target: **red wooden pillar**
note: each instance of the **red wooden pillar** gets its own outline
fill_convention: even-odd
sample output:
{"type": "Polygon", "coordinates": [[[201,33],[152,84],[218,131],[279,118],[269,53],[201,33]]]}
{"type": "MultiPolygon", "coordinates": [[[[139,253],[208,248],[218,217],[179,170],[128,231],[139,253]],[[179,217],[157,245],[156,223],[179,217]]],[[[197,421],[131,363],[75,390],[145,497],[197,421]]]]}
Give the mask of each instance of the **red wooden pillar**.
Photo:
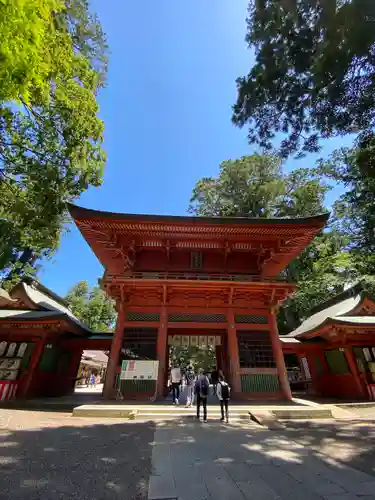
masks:
{"type": "Polygon", "coordinates": [[[226,364],[224,358],[224,352],[223,345],[218,345],[215,347],[216,359],[216,369],[218,370],[222,370],[224,373],[225,375],[226,369],[226,364]]]}
{"type": "Polygon", "coordinates": [[[69,370],[70,379],[69,386],[68,390],[74,391],[75,386],[79,368],[83,352],[84,351],[80,349],[74,350],[71,347],[72,351],[72,355],[69,370]]]}
{"type": "Polygon", "coordinates": [[[271,336],[272,347],[277,369],[279,381],[280,388],[283,395],[285,399],[292,400],[292,396],[289,381],[287,375],[281,341],[279,336],[276,318],[275,310],[272,309],[269,316],[270,338],[271,336]]]}
{"type": "Polygon", "coordinates": [[[240,368],[238,345],[236,330],[235,319],[234,314],[232,309],[228,309],[227,316],[227,334],[228,338],[227,340],[228,350],[229,370],[233,393],[242,393],[241,389],[240,368]]]}
{"type": "Polygon", "coordinates": [[[46,343],[44,338],[40,338],[35,344],[34,348],[32,352],[31,357],[28,368],[26,370],[24,375],[24,379],[21,388],[21,396],[26,397],[28,393],[34,374],[37,369],[40,359],[41,355],[43,352],[46,343]]]}
{"type": "Polygon", "coordinates": [[[167,345],[168,337],[167,339],[168,321],[168,317],[166,308],[162,307],[160,315],[160,323],[158,331],[157,346],[157,359],[159,362],[158,376],[157,385],[157,397],[161,399],[164,395],[164,389],[166,377],[166,373],[167,345]]]}
{"type": "Polygon", "coordinates": [[[354,379],[357,389],[359,397],[363,397],[368,398],[368,392],[362,379],[361,378],[356,359],[354,355],[353,351],[351,347],[344,347],[345,358],[346,357],[349,369],[354,379]]]}
{"type": "Polygon", "coordinates": [[[106,375],[104,383],[103,394],[104,397],[109,399],[113,398],[115,394],[115,390],[114,386],[117,367],[119,359],[119,355],[121,347],[123,340],[124,333],[125,313],[125,308],[123,303],[119,300],[117,310],[118,308],[118,314],[115,332],[114,332],[112,341],[106,375]]]}

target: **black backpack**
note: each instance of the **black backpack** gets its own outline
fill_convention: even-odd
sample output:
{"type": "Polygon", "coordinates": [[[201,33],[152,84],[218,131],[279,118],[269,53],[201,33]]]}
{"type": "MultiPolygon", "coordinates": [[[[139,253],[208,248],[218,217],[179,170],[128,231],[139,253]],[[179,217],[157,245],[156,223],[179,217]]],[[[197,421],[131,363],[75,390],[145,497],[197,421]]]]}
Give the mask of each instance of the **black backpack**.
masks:
{"type": "Polygon", "coordinates": [[[209,383],[207,377],[198,377],[197,381],[196,382],[195,390],[196,394],[200,394],[201,397],[207,397],[209,393],[209,383]]]}
{"type": "Polygon", "coordinates": [[[221,390],[221,396],[224,400],[229,399],[230,395],[229,385],[228,384],[224,382],[220,382],[221,390]]]}
{"type": "Polygon", "coordinates": [[[195,379],[195,375],[193,371],[187,371],[185,375],[187,384],[187,385],[192,386],[195,379]]]}

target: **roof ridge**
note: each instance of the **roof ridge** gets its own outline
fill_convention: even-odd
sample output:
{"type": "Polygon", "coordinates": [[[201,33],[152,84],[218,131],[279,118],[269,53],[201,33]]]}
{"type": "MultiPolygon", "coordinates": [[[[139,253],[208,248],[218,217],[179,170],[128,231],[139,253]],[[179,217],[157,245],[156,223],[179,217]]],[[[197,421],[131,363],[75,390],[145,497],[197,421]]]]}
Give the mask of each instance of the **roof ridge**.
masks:
{"type": "Polygon", "coordinates": [[[36,288],[43,294],[48,296],[53,300],[63,306],[69,309],[69,307],[65,299],[54,292],[44,285],[38,280],[32,277],[28,276],[24,278],[21,281],[28,285],[36,288]]]}
{"type": "Polygon", "coordinates": [[[311,222],[315,221],[320,224],[324,223],[328,220],[330,213],[326,212],[316,215],[300,217],[273,217],[269,218],[263,217],[213,216],[170,215],[142,214],[114,212],[85,208],[71,203],[67,203],[67,208],[73,219],[79,216],[79,214],[95,218],[115,218],[119,219],[148,220],[151,222],[168,222],[189,221],[221,223],[244,223],[248,222],[269,224],[272,223],[281,223],[297,224],[305,222],[311,222]]]}
{"type": "Polygon", "coordinates": [[[356,295],[366,293],[363,284],[360,282],[349,288],[318,304],[314,306],[310,309],[306,315],[306,319],[307,318],[344,300],[348,298],[352,297],[356,295]]]}

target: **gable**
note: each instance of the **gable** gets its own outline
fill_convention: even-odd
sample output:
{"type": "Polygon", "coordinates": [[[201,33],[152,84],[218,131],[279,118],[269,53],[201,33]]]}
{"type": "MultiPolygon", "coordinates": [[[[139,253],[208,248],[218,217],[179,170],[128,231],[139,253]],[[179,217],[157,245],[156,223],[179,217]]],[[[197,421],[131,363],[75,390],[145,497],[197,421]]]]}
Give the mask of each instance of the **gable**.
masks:
{"type": "Polygon", "coordinates": [[[0,289],[0,309],[3,310],[15,310],[13,309],[22,310],[29,309],[26,303],[19,298],[16,298],[12,296],[5,290],[1,288],[0,289]]]}
{"type": "Polygon", "coordinates": [[[350,313],[350,316],[375,316],[375,303],[369,296],[365,296],[357,308],[353,309],[355,310],[350,313]]]}

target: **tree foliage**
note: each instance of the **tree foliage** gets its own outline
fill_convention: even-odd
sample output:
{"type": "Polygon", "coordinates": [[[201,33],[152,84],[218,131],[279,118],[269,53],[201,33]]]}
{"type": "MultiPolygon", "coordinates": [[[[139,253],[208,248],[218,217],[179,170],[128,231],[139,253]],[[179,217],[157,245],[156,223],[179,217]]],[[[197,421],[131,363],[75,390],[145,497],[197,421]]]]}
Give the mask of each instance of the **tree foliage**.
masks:
{"type": "Polygon", "coordinates": [[[372,255],[375,249],[375,137],[372,133],[366,135],[352,148],[343,148],[334,152],[328,159],[320,161],[319,167],[321,174],[343,185],[345,189],[344,193],[334,202],[334,227],[348,238],[350,248],[365,255],[372,255]]]}
{"type": "Polygon", "coordinates": [[[101,182],[105,160],[102,144],[103,123],[98,117],[97,92],[105,84],[107,52],[106,41],[97,18],[90,13],[87,0],[3,0],[0,4],[0,222],[2,234],[11,226],[11,234],[2,242],[1,267],[3,275],[9,272],[25,251],[34,259],[51,254],[56,249],[66,217],[65,202],[76,198],[91,185],[98,186],[101,182]]]}
{"type": "Polygon", "coordinates": [[[114,327],[117,315],[114,301],[107,296],[98,286],[90,287],[86,281],[80,281],[69,291],[65,299],[73,314],[77,316],[79,320],[86,324],[92,331],[103,332],[112,331],[114,327]]]}
{"type": "Polygon", "coordinates": [[[254,154],[235,160],[229,160],[221,163],[218,178],[204,178],[198,181],[194,189],[190,202],[190,212],[203,216],[273,217],[304,216],[314,215],[325,211],[324,204],[324,198],[329,186],[322,182],[314,170],[300,169],[284,175],[281,169],[280,159],[275,156],[254,154]]]}
{"type": "MultiPolygon", "coordinates": [[[[221,164],[219,174],[216,178],[206,178],[197,182],[192,195],[190,209],[196,215],[219,216],[270,217],[277,216],[296,217],[320,214],[325,211],[324,198],[330,187],[325,178],[329,172],[338,172],[337,166],[322,164],[316,170],[300,169],[284,174],[281,169],[279,160],[273,156],[252,155],[235,160],[227,161],[221,164]]],[[[375,291],[373,274],[375,270],[375,260],[371,254],[365,255],[360,250],[354,251],[352,233],[341,228],[344,223],[336,213],[336,218],[328,229],[316,236],[298,258],[291,262],[286,271],[288,279],[298,284],[296,293],[285,301],[279,312],[278,320],[280,333],[285,334],[295,328],[308,314],[312,307],[341,292],[347,287],[360,281],[365,282],[368,288],[375,291]]],[[[352,151],[353,158],[358,158],[358,152],[352,151]]],[[[365,213],[358,214],[365,220],[365,213]]],[[[350,196],[350,190],[344,196],[350,196]]],[[[362,234],[360,227],[357,234],[362,234]]],[[[351,195],[355,197],[354,190],[351,195]]]]}
{"type": "Polygon", "coordinates": [[[171,366],[176,365],[184,367],[191,365],[196,373],[201,367],[206,372],[211,371],[216,365],[216,351],[215,347],[209,346],[205,348],[198,347],[170,346],[169,351],[169,359],[171,366]]]}
{"type": "Polygon", "coordinates": [[[247,75],[237,79],[237,101],[233,109],[233,122],[239,126],[249,125],[249,141],[270,150],[274,139],[286,134],[280,149],[282,157],[297,152],[311,152],[319,150],[319,138],[373,130],[375,122],[375,1],[365,0],[250,0],[246,39],[249,47],[255,51],[255,63],[247,75]]]}

